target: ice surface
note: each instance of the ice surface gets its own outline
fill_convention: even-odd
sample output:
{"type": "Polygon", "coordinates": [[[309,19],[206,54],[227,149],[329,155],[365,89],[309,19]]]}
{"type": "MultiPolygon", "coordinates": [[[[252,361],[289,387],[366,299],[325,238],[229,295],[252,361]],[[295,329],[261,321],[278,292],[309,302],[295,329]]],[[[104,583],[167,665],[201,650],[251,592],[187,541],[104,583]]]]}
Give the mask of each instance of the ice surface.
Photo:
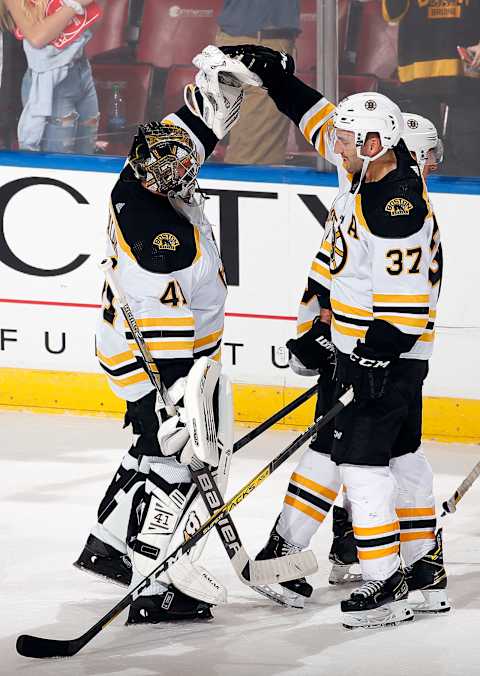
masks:
{"type": "MultiPolygon", "coordinates": [[[[444,529],[446,561],[449,574],[449,594],[455,610],[443,616],[423,617],[394,629],[346,631],[339,623],[339,603],[347,590],[329,587],[327,554],[330,543],[330,519],[323,524],[312,544],[321,566],[312,580],[316,590],[304,610],[283,609],[239,583],[215,534],[211,535],[203,560],[229,590],[229,605],[215,609],[213,622],[149,627],[124,627],[125,614],[117,619],[77,655],[69,660],[35,661],[17,656],[14,642],[20,632],[55,638],[73,638],[84,632],[123,596],[124,590],[77,571],[71,564],[79,554],[95,514],[96,506],[130,438],[121,428],[121,421],[86,417],[39,415],[21,412],[0,412],[0,499],[0,673],[46,676],[271,676],[275,675],[382,676],[468,676],[480,673],[480,479],[461,502],[455,515],[445,518],[444,529]]],[[[301,450],[232,513],[248,551],[252,556],[261,548],[281,505],[288,479],[301,450]]],[[[426,443],[425,448],[436,472],[437,505],[450,494],[480,457],[480,446],[426,443]]],[[[247,481],[297,433],[273,431],[244,448],[234,457],[228,496],[247,481]]],[[[239,427],[238,436],[247,432],[239,427]]]]}

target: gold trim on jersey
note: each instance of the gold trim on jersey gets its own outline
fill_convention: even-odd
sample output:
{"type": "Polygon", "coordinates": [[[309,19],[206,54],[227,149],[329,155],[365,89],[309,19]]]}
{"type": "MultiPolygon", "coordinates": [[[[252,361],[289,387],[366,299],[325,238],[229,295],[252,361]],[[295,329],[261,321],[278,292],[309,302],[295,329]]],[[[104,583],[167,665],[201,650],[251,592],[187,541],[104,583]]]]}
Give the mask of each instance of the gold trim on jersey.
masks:
{"type": "Polygon", "coordinates": [[[96,355],[99,360],[109,366],[113,366],[121,364],[130,361],[135,362],[135,357],[132,351],[128,351],[124,352],[108,357],[104,355],[97,349],[96,351],[96,355]]]}
{"type": "Polygon", "coordinates": [[[110,214],[114,225],[117,241],[120,247],[128,257],[135,261],[136,260],[129,246],[125,240],[119,224],[117,219],[113,204],[110,199],[109,208],[110,214]]]}
{"type": "Polygon", "coordinates": [[[223,334],[223,328],[221,329],[201,338],[195,339],[194,344],[194,349],[196,349],[217,341],[220,339],[223,334]]]}
{"type": "Polygon", "coordinates": [[[392,324],[399,324],[412,327],[420,328],[424,329],[428,322],[428,316],[423,319],[393,315],[383,315],[375,313],[375,318],[381,320],[388,322],[392,324]]]}
{"type": "Polygon", "coordinates": [[[406,542],[420,540],[435,540],[435,533],[433,529],[432,530],[412,532],[400,532],[400,542],[406,542]]]}
{"type": "Polygon", "coordinates": [[[348,327],[341,324],[333,316],[332,321],[332,325],[335,331],[341,334],[360,338],[364,338],[367,332],[367,328],[363,329],[353,328],[348,327]]]}
{"type": "MultiPolygon", "coordinates": [[[[330,119],[332,113],[335,109],[335,105],[330,102],[324,97],[308,110],[300,120],[299,127],[302,133],[308,142],[308,143],[312,144],[313,134],[319,129],[330,119]]],[[[320,135],[325,131],[326,130],[321,130],[320,135]]]]}
{"type": "Polygon", "coordinates": [[[398,71],[400,82],[409,82],[413,80],[424,78],[443,77],[454,77],[463,73],[460,59],[435,59],[437,60],[421,61],[403,66],[398,66],[398,71]]]}
{"type": "Polygon", "coordinates": [[[194,260],[192,264],[193,265],[199,261],[202,255],[202,253],[200,243],[200,231],[198,227],[194,225],[194,233],[196,249],[196,254],[194,260]]]}
{"type": "Polygon", "coordinates": [[[324,264],[316,261],[318,260],[316,260],[312,262],[311,269],[312,270],[318,274],[319,274],[329,281],[331,280],[331,276],[329,268],[325,268],[321,266],[324,264]]]}
{"type": "Polygon", "coordinates": [[[348,305],[342,302],[335,299],[331,299],[331,305],[334,310],[345,312],[348,314],[356,315],[362,317],[373,317],[373,313],[371,310],[367,310],[348,305]]]}
{"type": "Polygon", "coordinates": [[[107,374],[107,377],[111,380],[113,384],[119,387],[126,387],[130,385],[149,380],[148,376],[144,371],[133,375],[123,379],[107,374]]]}
{"type": "Polygon", "coordinates": [[[305,333],[312,327],[313,323],[313,319],[308,321],[307,321],[297,325],[297,337],[299,337],[305,333]]]}
{"type": "MultiPolygon", "coordinates": [[[[140,318],[135,321],[139,327],[148,327],[171,326],[194,326],[194,319],[191,317],[162,317],[158,318],[140,318]]],[[[123,326],[128,327],[128,323],[125,321],[123,326]]]]}
{"type": "Polygon", "coordinates": [[[420,336],[418,340],[422,342],[434,342],[436,334],[434,330],[433,332],[429,333],[425,333],[420,336]]]}
{"type": "MultiPolygon", "coordinates": [[[[191,352],[193,348],[194,340],[189,340],[187,341],[167,341],[163,342],[153,341],[145,341],[148,348],[151,352],[155,352],[176,351],[183,350],[191,352]]],[[[140,352],[134,340],[128,340],[129,345],[131,345],[135,352],[141,353],[140,352]]]]}
{"type": "Polygon", "coordinates": [[[430,300],[430,295],[428,294],[373,294],[373,299],[374,303],[414,303],[429,304],[430,300]]]}
{"type": "Polygon", "coordinates": [[[357,219],[358,223],[368,232],[370,232],[370,229],[367,223],[363,213],[361,198],[361,196],[358,192],[355,197],[355,201],[354,214],[357,219]]]}

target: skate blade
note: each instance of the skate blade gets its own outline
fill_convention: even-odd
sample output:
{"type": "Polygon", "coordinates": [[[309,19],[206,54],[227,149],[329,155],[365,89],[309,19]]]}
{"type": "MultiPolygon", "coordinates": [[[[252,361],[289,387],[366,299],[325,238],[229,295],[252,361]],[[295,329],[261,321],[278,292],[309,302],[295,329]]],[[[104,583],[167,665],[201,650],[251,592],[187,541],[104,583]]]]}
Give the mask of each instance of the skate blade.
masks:
{"type": "Polygon", "coordinates": [[[405,600],[385,604],[376,609],[354,612],[342,613],[342,623],[344,627],[348,629],[363,628],[375,628],[389,626],[395,626],[404,622],[414,620],[414,615],[413,611],[405,600]]]}
{"type": "Polygon", "coordinates": [[[423,614],[439,614],[449,612],[452,608],[447,596],[446,590],[419,590],[424,597],[424,601],[419,603],[411,603],[409,604],[414,613],[423,614]]]}
{"type": "Polygon", "coordinates": [[[91,576],[95,578],[99,581],[103,583],[109,583],[123,588],[127,588],[130,586],[123,582],[114,579],[108,576],[92,570],[82,566],[74,562],[72,565],[78,570],[91,576]]]}
{"type": "Polygon", "coordinates": [[[305,597],[295,593],[278,585],[259,585],[255,586],[250,586],[251,589],[280,605],[284,607],[303,609],[305,602],[305,597]]]}
{"type": "Polygon", "coordinates": [[[328,582],[332,585],[337,585],[354,583],[357,584],[362,581],[362,575],[359,573],[349,573],[352,564],[345,565],[333,564],[330,574],[328,582]]]}

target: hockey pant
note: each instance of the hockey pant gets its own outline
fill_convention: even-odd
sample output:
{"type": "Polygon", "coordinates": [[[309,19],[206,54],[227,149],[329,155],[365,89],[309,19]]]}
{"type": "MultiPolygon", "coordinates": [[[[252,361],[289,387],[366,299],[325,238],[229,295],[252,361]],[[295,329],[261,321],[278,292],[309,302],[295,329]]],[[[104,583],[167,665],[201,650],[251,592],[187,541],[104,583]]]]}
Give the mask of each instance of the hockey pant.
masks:
{"type": "Polygon", "coordinates": [[[401,544],[401,552],[405,565],[411,565],[431,549],[433,543],[436,524],[433,490],[433,472],[421,448],[415,452],[403,455],[392,460],[389,467],[374,467],[345,465],[339,466],[332,462],[329,455],[309,449],[305,452],[290,479],[277,527],[279,534],[289,542],[302,548],[308,547],[313,536],[328,513],[343,483],[344,505],[353,523],[360,565],[365,579],[386,579],[398,566],[399,539],[401,544]]]}
{"type": "MultiPolygon", "coordinates": [[[[135,447],[139,445],[137,437],[136,442],[126,454],[99,507],[97,523],[92,530],[92,534],[123,553],[128,553],[132,561],[132,585],[136,585],[188,536],[193,534],[209,515],[202,499],[192,481],[189,468],[172,457],[142,455],[136,458],[135,447]]],[[[209,603],[216,604],[226,602],[225,588],[197,563],[209,536],[205,537],[146,590],[142,594],[150,595],[162,593],[170,582],[184,593],[209,603]]],[[[220,460],[218,468],[214,471],[219,489],[224,495],[230,467],[231,453],[226,454],[221,451],[233,447],[233,413],[230,386],[227,377],[221,376],[219,391],[219,412],[218,435],[220,450],[220,460]]]]}

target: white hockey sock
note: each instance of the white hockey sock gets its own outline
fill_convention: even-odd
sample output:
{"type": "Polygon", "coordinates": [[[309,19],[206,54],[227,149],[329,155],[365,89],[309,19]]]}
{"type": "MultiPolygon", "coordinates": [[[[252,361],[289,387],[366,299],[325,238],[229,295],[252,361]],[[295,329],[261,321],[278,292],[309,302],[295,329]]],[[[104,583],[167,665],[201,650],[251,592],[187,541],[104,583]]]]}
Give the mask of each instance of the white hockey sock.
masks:
{"type": "Polygon", "coordinates": [[[340,487],[340,477],[339,468],[332,461],[329,456],[307,448],[290,479],[282,510],[277,526],[277,532],[288,542],[302,548],[307,548],[313,536],[325,518],[336,498],[340,487]]]}

